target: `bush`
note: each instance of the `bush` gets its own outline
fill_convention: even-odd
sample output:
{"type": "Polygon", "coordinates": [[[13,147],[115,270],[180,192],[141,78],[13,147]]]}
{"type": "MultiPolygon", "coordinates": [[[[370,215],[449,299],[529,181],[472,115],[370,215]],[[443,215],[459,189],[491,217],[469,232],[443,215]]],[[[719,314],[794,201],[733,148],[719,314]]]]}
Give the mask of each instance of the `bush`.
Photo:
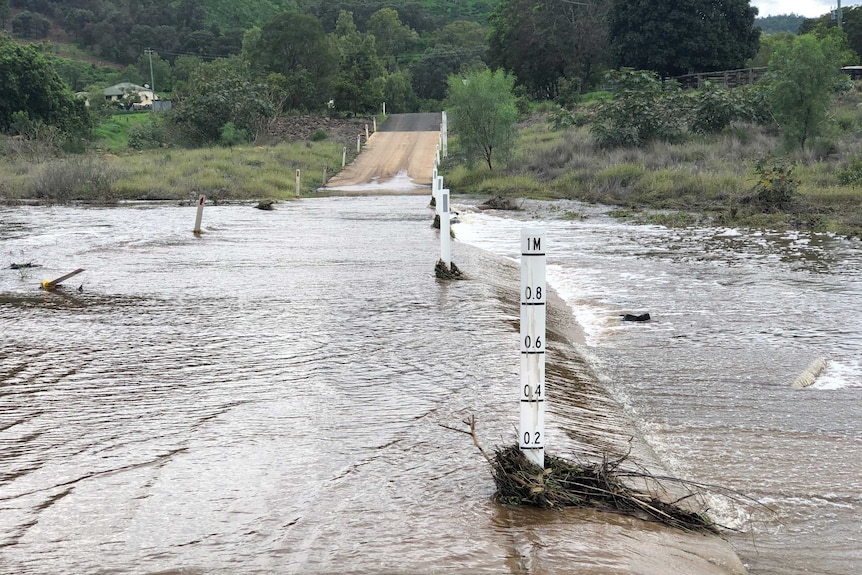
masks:
{"type": "Polygon", "coordinates": [[[321,128],[319,128],[310,135],[309,139],[313,142],[317,142],[322,141],[328,138],[327,132],[321,128]]]}
{"type": "Polygon", "coordinates": [[[851,186],[862,186],[862,159],[856,158],[851,161],[849,165],[838,172],[838,180],[842,185],[851,186]]]}
{"type": "Polygon", "coordinates": [[[138,150],[158,148],[165,140],[165,132],[162,123],[152,118],[144,123],[131,126],[128,131],[128,147],[138,150]]]}
{"type": "Polygon", "coordinates": [[[230,147],[247,143],[251,140],[250,139],[248,131],[243,129],[238,129],[232,122],[228,122],[221,128],[219,140],[219,144],[226,147],[230,147]]]}
{"type": "Polygon", "coordinates": [[[113,185],[119,178],[119,174],[105,162],[90,158],[84,161],[76,160],[60,160],[47,163],[33,180],[31,191],[36,198],[48,203],[67,203],[73,200],[82,200],[106,204],[115,202],[113,185]]]}
{"type": "Polygon", "coordinates": [[[760,159],[755,164],[755,172],[759,178],[754,188],[753,202],[764,212],[781,211],[789,207],[795,199],[798,192],[799,182],[792,176],[793,166],[784,160],[760,159]]]}

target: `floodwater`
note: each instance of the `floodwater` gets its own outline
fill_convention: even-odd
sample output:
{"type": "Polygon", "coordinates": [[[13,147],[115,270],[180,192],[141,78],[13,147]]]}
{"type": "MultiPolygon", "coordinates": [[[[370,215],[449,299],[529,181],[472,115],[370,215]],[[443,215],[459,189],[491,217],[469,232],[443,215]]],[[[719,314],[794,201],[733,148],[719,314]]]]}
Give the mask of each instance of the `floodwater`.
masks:
{"type": "Polygon", "coordinates": [[[738,491],[768,508],[741,504],[716,496],[710,501],[714,518],[741,531],[729,539],[752,574],[850,574],[862,572],[862,244],[821,234],[757,232],[731,229],[668,229],[658,226],[620,224],[607,216],[604,209],[563,202],[548,205],[527,202],[518,214],[475,212],[465,205],[455,229],[460,240],[512,259],[518,258],[517,233],[526,224],[547,229],[548,281],[570,305],[587,334],[585,353],[601,380],[638,426],[641,435],[674,476],[738,491]],[[809,389],[791,389],[790,385],[817,357],[827,360],[827,368],[809,389]],[[651,313],[650,323],[620,322],[620,314],[651,313]]]}
{"type": "MultiPolygon", "coordinates": [[[[497,505],[489,469],[461,422],[475,415],[478,440],[487,449],[513,442],[518,416],[518,271],[513,260],[523,219],[465,213],[452,258],[472,279],[446,283],[432,276],[439,249],[426,198],[416,196],[303,198],[267,213],[244,206],[206,207],[202,236],[191,234],[195,208],[135,204],[112,209],[0,207],[0,263],[38,263],[22,270],[0,269],[0,574],[50,573],[712,573],[739,572],[719,540],[677,533],[626,517],[585,511],[529,511],[497,505]],[[80,267],[86,269],[59,292],[40,292],[39,283],[80,267]]],[[[741,491],[774,509],[771,513],[714,500],[718,518],[743,532],[730,540],[753,573],[855,573],[862,568],[859,520],[862,442],[859,315],[861,281],[858,244],[801,236],[781,239],[715,231],[682,232],[618,224],[599,214],[585,221],[564,221],[545,213],[529,222],[549,227],[549,284],[574,307],[553,306],[548,360],[548,452],[591,459],[629,452],[639,466],[741,491]],[[830,361],[825,375],[810,389],[791,390],[788,383],[817,355],[830,361]],[[654,314],[650,324],[620,325],[612,316],[636,308],[654,314]],[[565,315],[584,324],[581,345],[565,315]]]]}

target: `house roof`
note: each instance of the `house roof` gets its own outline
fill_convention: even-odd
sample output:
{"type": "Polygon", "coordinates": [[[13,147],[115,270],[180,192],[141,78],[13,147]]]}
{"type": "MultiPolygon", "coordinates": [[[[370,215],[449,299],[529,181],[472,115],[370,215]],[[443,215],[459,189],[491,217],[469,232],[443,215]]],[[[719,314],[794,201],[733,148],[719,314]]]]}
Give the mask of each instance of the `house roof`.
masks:
{"type": "Polygon", "coordinates": [[[151,92],[153,91],[149,88],[128,82],[122,82],[104,89],[104,96],[122,96],[130,92],[151,92]]]}

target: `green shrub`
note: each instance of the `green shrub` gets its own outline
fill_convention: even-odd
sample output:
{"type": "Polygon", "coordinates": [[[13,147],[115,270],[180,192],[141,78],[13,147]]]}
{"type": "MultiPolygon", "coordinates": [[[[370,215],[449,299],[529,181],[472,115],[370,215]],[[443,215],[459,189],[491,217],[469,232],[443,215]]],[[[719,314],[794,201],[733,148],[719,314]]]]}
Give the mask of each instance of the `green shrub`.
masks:
{"type": "Polygon", "coordinates": [[[785,210],[794,201],[798,191],[799,183],[793,176],[793,166],[785,160],[761,159],[756,162],[754,167],[758,180],[754,187],[754,193],[753,202],[764,212],[771,212],[785,210]]]}
{"type": "Polygon", "coordinates": [[[313,142],[317,142],[322,141],[328,138],[327,133],[322,128],[318,128],[310,135],[309,139],[313,142]]]}
{"type": "Polygon", "coordinates": [[[838,180],[842,185],[851,186],[862,186],[862,159],[857,157],[850,162],[847,166],[838,172],[838,180]]]}
{"type": "Polygon", "coordinates": [[[230,147],[247,143],[250,141],[249,132],[244,129],[240,129],[235,126],[233,122],[228,122],[223,125],[220,131],[219,144],[226,147],[230,147]]]}
{"type": "Polygon", "coordinates": [[[150,117],[150,119],[144,123],[130,126],[128,130],[128,147],[138,150],[159,148],[165,140],[165,133],[162,123],[150,117]]]}

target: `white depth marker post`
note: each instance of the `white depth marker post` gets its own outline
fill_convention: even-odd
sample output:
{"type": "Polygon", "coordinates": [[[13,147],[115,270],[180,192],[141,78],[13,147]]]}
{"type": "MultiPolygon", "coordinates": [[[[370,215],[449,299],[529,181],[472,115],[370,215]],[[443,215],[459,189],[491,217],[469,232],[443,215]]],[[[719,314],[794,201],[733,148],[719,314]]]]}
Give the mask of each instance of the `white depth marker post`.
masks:
{"type": "Polygon", "coordinates": [[[446,111],[442,111],[442,146],[443,158],[447,157],[448,153],[448,123],[446,111]]]}
{"type": "Polygon", "coordinates": [[[382,104],[382,112],[385,117],[386,115],[386,104],[384,101],[382,104]]]}
{"type": "Polygon", "coordinates": [[[357,137],[357,143],[356,147],[357,153],[360,153],[361,151],[361,134],[358,134],[357,137]]]}
{"type": "Polygon", "coordinates": [[[342,168],[343,170],[346,164],[346,146],[343,147],[342,160],[342,168]]]}
{"type": "Polygon", "coordinates": [[[373,118],[373,132],[377,132],[377,120],[375,115],[373,118]]]}
{"type": "Polygon", "coordinates": [[[368,124],[365,124],[365,132],[366,142],[369,138],[369,129],[368,124]]]}
{"type": "Polygon", "coordinates": [[[300,197],[300,188],[301,178],[300,169],[296,169],[296,176],[295,174],[296,182],[296,186],[295,195],[296,197],[300,197]]]}
{"type": "Polygon", "coordinates": [[[205,196],[201,195],[198,200],[198,204],[194,229],[193,228],[193,233],[197,234],[201,234],[201,226],[203,210],[204,205],[205,201],[205,196]]]}
{"type": "Polygon", "coordinates": [[[436,204],[440,207],[440,228],[441,250],[441,258],[447,269],[451,267],[450,225],[449,210],[449,189],[441,189],[439,192],[440,201],[436,204]]]}
{"type": "Polygon", "coordinates": [[[438,175],[437,180],[437,194],[435,197],[435,211],[437,215],[441,214],[440,209],[441,197],[440,197],[443,186],[443,176],[438,175]]]}
{"type": "Polygon", "coordinates": [[[521,251],[520,338],[521,370],[519,446],[526,459],[544,468],[545,431],[544,427],[545,399],[546,287],[546,263],[544,230],[535,228],[523,228],[521,232],[521,251]]]}
{"type": "Polygon", "coordinates": [[[432,172],[432,181],[431,194],[436,204],[437,192],[437,183],[438,171],[435,165],[432,172]]]}

